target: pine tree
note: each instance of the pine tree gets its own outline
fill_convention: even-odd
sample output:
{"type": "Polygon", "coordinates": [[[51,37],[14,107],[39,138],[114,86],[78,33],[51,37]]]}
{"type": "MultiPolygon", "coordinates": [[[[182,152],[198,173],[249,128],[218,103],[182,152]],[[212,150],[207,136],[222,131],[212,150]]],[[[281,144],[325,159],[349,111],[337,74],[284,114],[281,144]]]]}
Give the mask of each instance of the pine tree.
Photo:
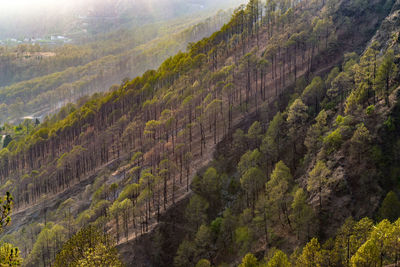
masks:
{"type": "Polygon", "coordinates": [[[268,164],[267,165],[267,173],[270,174],[271,170],[274,163],[277,162],[282,150],[284,145],[284,141],[282,135],[285,129],[285,121],[282,114],[278,112],[269,124],[267,131],[264,137],[260,148],[262,153],[266,156],[268,164]]]}
{"type": "Polygon", "coordinates": [[[301,187],[295,191],[293,201],[291,205],[291,213],[290,218],[293,223],[295,229],[297,233],[297,237],[299,240],[301,233],[307,238],[309,238],[312,225],[313,213],[312,208],[308,205],[307,201],[307,197],[303,189],[301,187]]]}
{"type": "Polygon", "coordinates": [[[319,212],[321,216],[322,208],[322,192],[323,188],[327,183],[331,172],[323,161],[317,161],[316,165],[315,166],[311,172],[309,173],[309,177],[307,181],[307,190],[310,192],[317,192],[319,200],[319,212]]]}
{"type": "Polygon", "coordinates": [[[190,224],[194,229],[196,231],[201,224],[206,222],[207,218],[207,213],[206,213],[209,206],[209,202],[197,194],[195,194],[190,200],[189,204],[186,209],[185,216],[189,222],[189,226],[190,224]]]}
{"type": "Polygon", "coordinates": [[[277,214],[280,220],[283,219],[290,227],[291,221],[290,223],[289,212],[291,199],[290,190],[293,182],[293,178],[288,167],[287,167],[283,161],[279,161],[275,166],[275,168],[271,175],[270,179],[266,185],[266,200],[273,214],[277,214]],[[282,214],[284,218],[281,218],[282,214]]]}
{"type": "Polygon", "coordinates": [[[306,246],[303,248],[302,253],[298,259],[296,266],[301,267],[318,267],[322,266],[323,257],[320,245],[317,239],[313,238],[310,242],[308,242],[306,246]]]}
{"type": "Polygon", "coordinates": [[[268,262],[266,265],[266,267],[290,267],[291,265],[288,259],[287,255],[280,250],[276,250],[273,256],[268,262]]]}
{"type": "Polygon", "coordinates": [[[339,111],[343,113],[343,103],[349,91],[351,91],[353,86],[353,82],[351,78],[347,72],[342,72],[338,74],[336,78],[334,78],[330,85],[330,87],[327,92],[327,95],[330,99],[335,101],[335,103],[339,103],[339,111]]]}
{"type": "Polygon", "coordinates": [[[393,83],[394,78],[397,73],[398,69],[395,63],[394,62],[394,51],[392,50],[388,50],[385,55],[383,61],[379,67],[378,71],[377,76],[378,85],[380,86],[381,90],[380,90],[385,97],[385,102],[388,107],[390,105],[389,100],[390,89],[393,83]]]}
{"type": "Polygon", "coordinates": [[[304,129],[304,125],[308,119],[307,108],[304,104],[300,99],[296,99],[292,104],[289,109],[287,118],[287,122],[289,127],[289,135],[291,139],[293,151],[292,149],[292,167],[294,170],[296,163],[298,151],[297,144],[302,144],[306,129],[304,129]]]}
{"type": "Polygon", "coordinates": [[[325,86],[324,81],[320,78],[322,77],[316,76],[318,77],[313,78],[312,82],[305,88],[302,95],[302,99],[305,104],[309,106],[314,106],[314,112],[317,113],[319,112],[319,108],[320,102],[323,98],[325,93],[325,86]]]}
{"type": "Polygon", "coordinates": [[[358,250],[356,254],[351,258],[351,266],[375,266],[379,263],[380,252],[376,244],[373,240],[369,240],[363,244],[358,250]]]}
{"type": "Polygon", "coordinates": [[[22,260],[19,249],[11,244],[7,243],[3,243],[0,247],[0,266],[14,267],[21,266],[22,260]]]}
{"type": "Polygon", "coordinates": [[[238,265],[240,266],[238,267],[256,267],[258,266],[258,262],[256,258],[253,254],[249,253],[248,254],[247,253],[243,259],[242,258],[242,263],[238,265]]]}
{"type": "Polygon", "coordinates": [[[260,168],[256,167],[250,167],[252,168],[246,170],[240,179],[240,182],[242,187],[246,193],[248,206],[252,208],[253,217],[254,217],[255,205],[257,199],[257,195],[259,191],[263,188],[263,184],[265,183],[265,176],[263,172],[260,168]]]}
{"type": "Polygon", "coordinates": [[[199,260],[195,267],[211,267],[211,263],[206,259],[203,259],[199,260]]]}
{"type": "Polygon", "coordinates": [[[90,248],[84,252],[83,258],[78,261],[76,267],[105,267],[109,266],[120,267],[126,266],[120,261],[116,248],[111,248],[101,243],[95,246],[94,248],[90,248]]]}
{"type": "Polygon", "coordinates": [[[361,161],[362,156],[365,155],[366,151],[368,151],[371,138],[369,130],[367,129],[363,123],[362,123],[358,125],[350,141],[351,143],[351,148],[352,154],[356,156],[357,160],[358,163],[362,162],[361,161]]]}
{"type": "Polygon", "coordinates": [[[381,219],[387,219],[392,222],[396,221],[400,216],[400,202],[396,194],[393,191],[389,191],[384,199],[379,210],[379,215],[381,219]]]}
{"type": "Polygon", "coordinates": [[[315,119],[316,123],[314,124],[308,129],[306,137],[304,142],[306,147],[307,147],[309,153],[316,153],[318,149],[322,146],[323,137],[328,128],[327,127],[327,114],[325,110],[321,110],[321,111],[315,119]]]}

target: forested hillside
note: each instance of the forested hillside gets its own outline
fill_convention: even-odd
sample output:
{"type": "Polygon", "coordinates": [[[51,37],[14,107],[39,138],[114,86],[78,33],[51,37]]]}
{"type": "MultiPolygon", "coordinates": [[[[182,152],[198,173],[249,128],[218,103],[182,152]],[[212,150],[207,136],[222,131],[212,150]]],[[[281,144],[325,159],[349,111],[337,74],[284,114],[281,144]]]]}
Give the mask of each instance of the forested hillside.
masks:
{"type": "Polygon", "coordinates": [[[120,29],[107,34],[99,39],[81,45],[69,44],[59,47],[32,45],[22,44],[15,47],[0,47],[0,122],[20,122],[24,116],[30,116],[42,118],[57,111],[67,103],[76,101],[83,96],[99,92],[107,91],[112,85],[141,74],[147,70],[156,67],[167,58],[181,50],[184,50],[189,43],[197,41],[219,29],[229,18],[231,13],[222,11],[210,17],[200,14],[198,19],[189,18],[154,24],[146,25],[137,29],[120,29]]]}
{"type": "Polygon", "coordinates": [[[89,266],[101,258],[107,266],[161,266],[378,266],[398,263],[398,251],[400,204],[398,199],[400,160],[398,151],[400,139],[399,56],[398,18],[400,3],[390,0],[265,1],[251,0],[235,10],[230,21],[209,37],[189,45],[187,50],[167,59],[155,70],[151,70],[106,92],[67,106],[41,123],[27,121],[14,128],[7,126],[15,135],[0,152],[1,192],[10,191],[14,199],[11,224],[3,231],[2,240],[20,248],[24,266],[89,266]],[[74,250],[82,252],[75,257],[74,250]]]}

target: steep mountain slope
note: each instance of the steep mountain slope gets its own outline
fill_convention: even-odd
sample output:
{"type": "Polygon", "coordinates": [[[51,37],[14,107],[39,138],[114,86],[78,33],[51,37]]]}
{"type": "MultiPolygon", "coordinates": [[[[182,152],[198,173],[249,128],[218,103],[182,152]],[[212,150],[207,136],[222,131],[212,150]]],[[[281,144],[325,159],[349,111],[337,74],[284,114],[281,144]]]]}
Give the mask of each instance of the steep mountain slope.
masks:
{"type": "MultiPolygon", "coordinates": [[[[341,106],[347,109],[343,111],[339,109],[333,114],[329,114],[329,117],[337,121],[331,121],[328,125],[332,133],[338,128],[341,132],[344,140],[344,130],[340,124],[356,128],[363,124],[368,130],[370,136],[366,143],[356,149],[362,154],[358,160],[350,157],[355,150],[352,140],[344,141],[334,153],[328,153],[322,149],[318,151],[315,160],[319,160],[323,158],[327,161],[332,172],[332,176],[335,181],[327,189],[325,197],[329,207],[326,213],[335,214],[328,219],[331,229],[325,227],[327,231],[336,229],[348,217],[360,218],[367,216],[371,218],[375,217],[382,200],[388,191],[398,187],[398,173],[396,169],[399,164],[393,148],[396,144],[399,131],[387,126],[390,120],[397,120],[398,115],[395,107],[398,103],[396,82],[390,81],[392,90],[388,99],[389,103],[386,103],[383,90],[384,84],[375,77],[379,75],[378,66],[381,62],[378,57],[383,58],[387,51],[391,50],[395,51],[393,61],[398,64],[399,43],[397,39],[398,27],[398,15],[400,8],[400,1],[395,1],[390,13],[382,22],[376,33],[362,53],[359,64],[360,69],[354,68],[356,73],[354,94],[342,101],[341,106]],[[363,86],[362,82],[369,82],[373,83],[363,92],[356,86],[363,86]],[[361,106],[354,106],[352,96],[358,94],[357,100],[361,106]],[[346,115],[343,122],[338,122],[338,115],[346,115]],[[374,75],[373,79],[367,75],[374,75]]],[[[311,162],[307,169],[310,171],[316,162],[311,162]]],[[[393,73],[393,79],[398,78],[398,73],[393,73]]],[[[307,182],[307,176],[300,178],[307,182]]]]}
{"type": "Polygon", "coordinates": [[[363,51],[382,21],[391,10],[393,2],[379,1],[356,2],[339,0],[324,2],[268,2],[265,6],[254,0],[236,10],[230,22],[210,37],[191,45],[188,51],[169,58],[159,68],[124,84],[118,89],[103,95],[95,95],[86,103],[63,112],[39,125],[23,139],[12,141],[0,154],[0,176],[3,182],[2,190],[11,190],[15,198],[14,223],[8,229],[3,239],[18,245],[27,257],[26,266],[44,266],[53,261],[63,242],[74,232],[85,225],[92,224],[114,236],[129,265],[193,266],[203,257],[215,264],[237,264],[241,255],[256,250],[261,256],[268,255],[270,247],[275,246],[290,252],[303,245],[314,235],[325,240],[351,214],[357,217],[371,215],[388,187],[397,183],[374,172],[384,169],[378,161],[389,163],[379,156],[379,142],[374,142],[378,132],[388,124],[393,141],[397,138],[391,124],[397,121],[395,102],[395,94],[390,90],[396,83],[392,72],[389,78],[389,87],[383,90],[384,66],[390,66],[390,52],[382,51],[380,57],[375,44],[360,57],[351,51],[363,51]],[[141,242],[150,242],[154,245],[145,253],[141,253],[141,242]],[[371,75],[373,66],[380,69],[379,75],[371,75]],[[153,229],[158,229],[153,236],[145,234],[153,229]],[[388,123],[387,112],[394,112],[388,123]],[[215,160],[209,163],[216,147],[215,160]],[[133,243],[135,251],[128,250],[133,243]],[[364,196],[372,196],[369,202],[364,196]]]}
{"type": "MultiPolygon", "coordinates": [[[[398,187],[398,175],[397,171],[399,164],[397,155],[398,129],[398,119],[397,110],[399,101],[396,97],[398,90],[391,92],[389,109],[385,103],[384,98],[380,100],[364,98],[359,99],[359,104],[365,107],[374,100],[375,105],[356,111],[346,110],[343,123],[344,110],[340,107],[349,105],[351,97],[347,101],[343,98],[338,99],[333,93],[337,86],[337,82],[343,80],[345,69],[349,70],[351,55],[348,55],[343,64],[343,74],[335,67],[324,80],[326,99],[322,101],[320,109],[324,109],[316,119],[315,125],[309,118],[297,134],[306,133],[300,140],[305,140],[306,150],[300,151],[298,157],[305,156],[300,163],[294,163],[294,177],[304,190],[310,190],[310,201],[318,213],[319,206],[318,192],[309,189],[310,175],[316,172],[316,162],[327,161],[328,181],[323,187],[322,194],[323,211],[317,217],[321,229],[319,235],[323,240],[334,235],[339,226],[350,216],[357,218],[368,216],[382,218],[378,209],[382,199],[389,190],[398,187]],[[372,137],[354,151],[354,136],[346,142],[346,131],[360,129],[359,122],[364,122],[372,137]],[[338,143],[331,143],[336,133],[336,128],[340,129],[338,143]],[[372,156],[363,155],[359,162],[357,153],[371,153],[372,156]]],[[[282,116],[275,116],[267,131],[256,128],[256,123],[250,127],[251,122],[258,120],[262,126],[266,117],[271,119],[271,115],[248,116],[241,128],[248,131],[247,135],[237,131],[237,139],[232,142],[226,138],[220,145],[215,156],[216,162],[210,165],[218,171],[214,179],[221,179],[222,186],[212,193],[197,184],[192,186],[197,196],[211,201],[217,194],[224,204],[219,214],[214,207],[193,211],[198,217],[191,219],[192,204],[198,197],[192,197],[191,204],[185,203],[186,209],[186,219],[182,219],[182,215],[175,215],[183,210],[181,206],[171,212],[170,217],[164,219],[155,233],[129,246],[121,246],[122,253],[131,263],[138,262],[148,265],[152,258],[162,258],[164,263],[172,264],[171,255],[177,255],[174,261],[177,266],[193,266],[202,256],[215,265],[224,261],[232,264],[234,259],[246,251],[259,251],[256,255],[260,258],[265,255],[267,263],[274,254],[274,249],[267,248],[275,245],[289,252],[296,246],[307,240],[318,227],[307,221],[299,221],[292,217],[292,226],[285,230],[270,226],[267,240],[263,242],[263,207],[257,206],[255,219],[237,198],[241,191],[233,193],[224,187],[226,176],[234,176],[233,180],[246,191],[239,173],[241,162],[237,170],[233,167],[244,160],[247,153],[240,157],[247,149],[243,148],[243,142],[248,145],[256,138],[255,133],[262,133],[262,144],[259,149],[263,156],[260,165],[268,171],[269,167],[264,165],[271,152],[271,135],[282,116]],[[222,227],[228,221],[235,230],[233,240],[226,240],[227,234],[222,227]],[[202,216],[207,217],[204,221],[209,228],[191,229],[191,225],[202,216]],[[141,245],[150,242],[156,249],[143,251],[141,245]],[[175,246],[184,239],[177,254],[175,246]],[[249,232],[241,233],[237,231],[244,228],[249,232]],[[218,242],[228,242],[228,248],[224,245],[218,242]],[[170,226],[171,219],[177,226],[170,226]],[[227,195],[237,199],[232,201],[227,195]]],[[[338,232],[335,245],[331,248],[328,241],[324,246],[324,250],[314,252],[320,254],[323,266],[346,266],[346,260],[334,255],[338,252],[336,245],[340,245],[342,232],[345,227],[360,227],[363,221],[356,224],[347,220],[348,224],[343,226],[338,232]]],[[[372,49],[385,46],[381,53],[385,53],[388,49],[397,49],[398,44],[392,41],[393,35],[385,32],[388,27],[388,21],[392,21],[391,30],[397,33],[392,17],[399,11],[396,3],[390,14],[381,25],[372,40],[384,35],[391,37],[386,38],[380,37],[381,44],[372,44],[372,49]],[[384,45],[391,42],[390,47],[384,45]]],[[[291,150],[287,151],[284,147],[290,144],[285,136],[281,136],[281,145],[285,152],[281,152],[279,157],[289,165],[294,157],[291,150]]],[[[305,266],[301,258],[295,255],[292,258],[292,265],[305,266]]],[[[305,101],[317,78],[304,91],[301,98],[305,101]]],[[[200,171],[200,181],[207,179],[208,172],[200,171]]],[[[356,228],[347,234],[352,237],[357,235],[360,228],[356,228]]],[[[281,120],[281,128],[278,132],[288,130],[281,120]]],[[[360,65],[366,63],[366,55],[360,59],[360,65]]],[[[356,76],[361,74],[356,64],[353,68],[356,72],[356,76]]],[[[292,213],[296,207],[293,203],[288,212],[292,213]]],[[[294,216],[306,216],[304,210],[294,216]]],[[[364,55],[374,52],[365,48],[364,55]]],[[[293,108],[288,106],[282,117],[293,108]]],[[[384,259],[389,263],[395,259],[389,257],[384,259]]],[[[353,248],[350,257],[358,250],[353,248]]],[[[361,84],[359,79],[354,90],[361,84]]],[[[380,90],[374,86],[376,95],[380,90]]],[[[312,100],[310,109],[316,104],[312,100]]],[[[294,200],[298,195],[295,188],[294,200]]],[[[275,110],[271,104],[268,110],[275,110]]],[[[213,203],[206,201],[207,207],[213,203]]],[[[250,151],[256,146],[250,145],[250,151]]],[[[283,263],[276,266],[288,266],[283,263]]],[[[281,107],[287,105],[280,102],[281,107]]],[[[275,216],[272,212],[268,216],[275,216]]],[[[315,267],[315,260],[311,265],[315,267]]]]}

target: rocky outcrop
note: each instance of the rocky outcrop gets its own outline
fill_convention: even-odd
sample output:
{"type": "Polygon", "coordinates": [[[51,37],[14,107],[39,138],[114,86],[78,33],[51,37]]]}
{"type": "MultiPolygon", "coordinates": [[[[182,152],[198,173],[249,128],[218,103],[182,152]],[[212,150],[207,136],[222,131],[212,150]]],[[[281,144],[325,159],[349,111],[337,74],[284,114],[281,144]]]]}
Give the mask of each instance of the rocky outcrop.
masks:
{"type": "Polygon", "coordinates": [[[370,43],[371,44],[376,41],[379,43],[380,52],[384,52],[388,49],[393,49],[396,55],[400,55],[400,0],[396,0],[389,15],[382,21],[381,25],[375,35],[372,39],[370,43]]]}

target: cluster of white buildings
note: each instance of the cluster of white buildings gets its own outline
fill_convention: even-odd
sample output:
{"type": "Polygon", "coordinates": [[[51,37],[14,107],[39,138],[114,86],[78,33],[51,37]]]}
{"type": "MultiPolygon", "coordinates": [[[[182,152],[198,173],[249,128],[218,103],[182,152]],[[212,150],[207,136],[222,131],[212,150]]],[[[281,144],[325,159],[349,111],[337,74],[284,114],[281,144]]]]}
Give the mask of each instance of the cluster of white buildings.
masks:
{"type": "Polygon", "coordinates": [[[29,44],[37,44],[35,43],[42,44],[56,44],[69,43],[73,40],[69,38],[61,35],[50,35],[52,36],[41,38],[42,37],[34,38],[35,37],[30,38],[26,37],[22,39],[11,38],[7,38],[2,40],[0,40],[0,45],[7,45],[24,44],[22,43],[29,44]]]}

